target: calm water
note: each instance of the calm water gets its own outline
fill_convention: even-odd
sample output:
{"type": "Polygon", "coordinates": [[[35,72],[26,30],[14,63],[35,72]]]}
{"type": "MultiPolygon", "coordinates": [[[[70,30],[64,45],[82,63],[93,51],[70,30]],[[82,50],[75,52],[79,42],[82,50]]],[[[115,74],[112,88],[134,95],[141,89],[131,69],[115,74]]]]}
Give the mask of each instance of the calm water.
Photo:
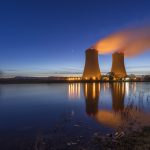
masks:
{"type": "Polygon", "coordinates": [[[70,136],[77,136],[80,134],[84,136],[89,137],[96,132],[100,132],[101,134],[105,134],[113,131],[118,128],[126,125],[132,121],[137,125],[150,125],[150,83],[116,83],[112,84],[106,83],[87,83],[83,84],[77,83],[72,83],[68,84],[36,84],[4,85],[0,85],[0,148],[8,149],[16,143],[16,141],[19,141],[23,140],[25,144],[24,138],[28,139],[37,137],[37,135],[52,135],[53,137],[57,134],[64,134],[69,137],[70,136]],[[9,140],[9,146],[6,146],[8,142],[9,140]]]}

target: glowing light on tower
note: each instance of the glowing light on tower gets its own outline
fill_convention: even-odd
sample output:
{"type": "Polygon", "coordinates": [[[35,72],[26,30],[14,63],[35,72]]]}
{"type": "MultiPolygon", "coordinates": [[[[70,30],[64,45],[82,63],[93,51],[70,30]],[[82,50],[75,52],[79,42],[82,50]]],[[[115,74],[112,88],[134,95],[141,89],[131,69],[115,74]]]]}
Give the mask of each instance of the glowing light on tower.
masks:
{"type": "Polygon", "coordinates": [[[85,53],[86,53],[86,57],[84,70],[83,75],[83,79],[89,80],[90,79],[94,80],[99,79],[100,79],[101,75],[101,74],[98,61],[98,51],[95,49],[87,49],[85,53]]]}
{"type": "Polygon", "coordinates": [[[124,61],[124,53],[122,52],[116,52],[112,54],[112,65],[111,72],[112,72],[116,75],[114,76],[122,77],[120,78],[125,77],[126,77],[127,73],[126,72],[124,61]]]}

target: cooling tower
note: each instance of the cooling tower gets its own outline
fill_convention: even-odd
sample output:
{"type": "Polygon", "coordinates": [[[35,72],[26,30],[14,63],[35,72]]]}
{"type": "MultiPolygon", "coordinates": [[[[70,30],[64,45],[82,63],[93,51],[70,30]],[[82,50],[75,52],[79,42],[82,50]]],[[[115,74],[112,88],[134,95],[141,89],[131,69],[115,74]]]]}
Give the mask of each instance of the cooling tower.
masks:
{"type": "Polygon", "coordinates": [[[94,49],[87,49],[85,53],[86,53],[86,57],[84,70],[83,75],[83,79],[100,79],[101,75],[98,61],[98,51],[94,49]]]}
{"type": "Polygon", "coordinates": [[[112,65],[111,72],[112,72],[116,75],[114,76],[120,77],[121,77],[121,78],[126,76],[126,74],[127,76],[125,67],[124,62],[124,53],[118,52],[116,52],[112,54],[112,65]]]}

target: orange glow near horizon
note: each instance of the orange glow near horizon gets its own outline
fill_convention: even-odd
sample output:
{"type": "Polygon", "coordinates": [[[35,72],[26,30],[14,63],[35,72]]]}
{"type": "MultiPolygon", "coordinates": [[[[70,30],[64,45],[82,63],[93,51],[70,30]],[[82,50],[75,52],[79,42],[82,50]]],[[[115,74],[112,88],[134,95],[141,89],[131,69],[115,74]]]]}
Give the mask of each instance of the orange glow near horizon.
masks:
{"type": "Polygon", "coordinates": [[[81,77],[68,77],[67,80],[70,81],[81,80],[81,77]]]}

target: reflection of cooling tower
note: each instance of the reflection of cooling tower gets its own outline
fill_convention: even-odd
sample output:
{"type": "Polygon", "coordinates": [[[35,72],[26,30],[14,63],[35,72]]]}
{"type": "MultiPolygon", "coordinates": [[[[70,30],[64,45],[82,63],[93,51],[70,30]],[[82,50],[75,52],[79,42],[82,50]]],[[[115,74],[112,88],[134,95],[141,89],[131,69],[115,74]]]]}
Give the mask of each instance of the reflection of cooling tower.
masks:
{"type": "Polygon", "coordinates": [[[113,110],[116,112],[125,110],[124,109],[124,105],[125,91],[125,83],[113,83],[111,87],[112,97],[112,104],[113,110]]]}
{"type": "Polygon", "coordinates": [[[87,49],[86,52],[86,57],[85,66],[83,74],[83,78],[89,79],[93,78],[93,79],[95,78],[100,79],[101,75],[98,61],[98,51],[94,49],[87,49]]]}
{"type": "Polygon", "coordinates": [[[121,77],[125,77],[127,75],[126,72],[124,62],[124,54],[122,53],[117,52],[113,54],[112,55],[112,64],[111,73],[112,71],[115,75],[116,76],[121,77]]]}
{"type": "Polygon", "coordinates": [[[95,115],[98,111],[98,105],[100,90],[100,83],[84,83],[83,85],[83,89],[85,98],[86,106],[86,113],[89,115],[95,115]]]}

